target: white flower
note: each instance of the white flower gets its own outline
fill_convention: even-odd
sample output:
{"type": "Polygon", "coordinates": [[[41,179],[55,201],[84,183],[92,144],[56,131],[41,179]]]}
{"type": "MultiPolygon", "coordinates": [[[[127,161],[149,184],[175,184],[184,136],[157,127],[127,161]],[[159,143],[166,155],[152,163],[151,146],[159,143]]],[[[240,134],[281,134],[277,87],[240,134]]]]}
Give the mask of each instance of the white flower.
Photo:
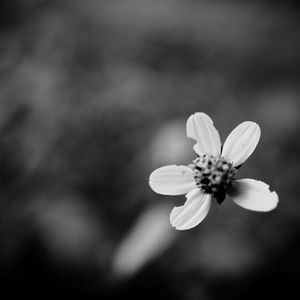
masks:
{"type": "Polygon", "coordinates": [[[192,228],[199,224],[206,216],[210,209],[212,199],[215,199],[220,205],[225,199],[232,199],[235,203],[244,208],[251,210],[264,212],[274,209],[278,203],[278,196],[275,191],[270,192],[268,185],[263,182],[252,179],[233,179],[238,169],[247,159],[252,153],[257,145],[260,138],[260,128],[256,123],[248,121],[244,122],[239,125],[230,133],[222,147],[219,134],[209,116],[204,113],[195,113],[188,118],[187,125],[187,136],[197,141],[193,148],[197,154],[197,157],[190,166],[183,166],[171,165],[162,167],[154,171],[150,176],[149,182],[150,186],[155,192],[165,195],[177,195],[186,194],[187,199],[184,206],[174,207],[170,215],[170,223],[178,230],[184,230],[192,228]]]}

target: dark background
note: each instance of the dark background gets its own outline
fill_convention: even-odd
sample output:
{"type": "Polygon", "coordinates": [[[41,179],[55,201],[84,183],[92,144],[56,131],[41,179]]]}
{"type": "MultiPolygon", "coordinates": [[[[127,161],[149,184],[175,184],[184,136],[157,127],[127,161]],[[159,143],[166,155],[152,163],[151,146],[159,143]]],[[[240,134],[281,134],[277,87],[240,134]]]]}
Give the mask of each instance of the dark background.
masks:
{"type": "Polygon", "coordinates": [[[296,1],[220,1],[172,0],[84,1],[2,0],[0,6],[0,294],[1,299],[26,298],[47,299],[68,298],[93,299],[256,299],[299,294],[300,244],[299,131],[300,9],[296,1]],[[189,231],[179,232],[172,229],[168,220],[172,207],[183,203],[184,197],[157,196],[148,186],[148,176],[155,168],[169,164],[187,164],[193,159],[192,142],[185,136],[185,122],[189,115],[199,110],[213,117],[223,141],[232,129],[242,121],[251,120],[261,124],[262,138],[255,152],[239,172],[238,178],[253,178],[265,181],[279,194],[279,209],[269,213],[257,213],[244,210],[227,200],[220,206],[215,205],[203,223],[189,231]]]}

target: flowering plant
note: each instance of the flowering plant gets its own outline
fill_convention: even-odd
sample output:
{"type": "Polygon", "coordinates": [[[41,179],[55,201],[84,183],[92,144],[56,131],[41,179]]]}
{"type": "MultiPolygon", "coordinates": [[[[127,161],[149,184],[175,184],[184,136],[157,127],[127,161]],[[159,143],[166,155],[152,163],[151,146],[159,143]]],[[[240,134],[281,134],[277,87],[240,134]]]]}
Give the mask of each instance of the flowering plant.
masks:
{"type": "Polygon", "coordinates": [[[184,205],[178,207],[174,207],[170,215],[170,223],[178,230],[184,230],[192,228],[199,224],[207,215],[210,209],[211,201],[216,200],[220,205],[225,199],[229,198],[241,207],[251,210],[258,211],[269,211],[275,208],[278,203],[278,196],[275,191],[271,192],[268,185],[264,182],[252,179],[235,179],[234,177],[240,167],[248,158],[252,153],[256,147],[260,138],[260,127],[256,123],[248,121],[242,123],[235,128],[229,135],[222,146],[219,134],[215,127],[210,117],[204,113],[195,113],[188,118],[187,123],[187,136],[197,141],[193,148],[198,157],[188,166],[183,166],[171,165],[162,167],[151,173],[149,180],[150,187],[157,193],[165,195],[177,195],[186,194],[187,199],[184,205]]]}

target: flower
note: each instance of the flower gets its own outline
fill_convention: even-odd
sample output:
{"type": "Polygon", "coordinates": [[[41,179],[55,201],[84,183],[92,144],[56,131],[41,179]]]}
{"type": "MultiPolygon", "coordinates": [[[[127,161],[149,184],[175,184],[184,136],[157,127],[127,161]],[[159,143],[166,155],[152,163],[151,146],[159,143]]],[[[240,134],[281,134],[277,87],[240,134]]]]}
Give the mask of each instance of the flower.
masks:
{"type": "Polygon", "coordinates": [[[212,200],[216,200],[220,204],[226,199],[230,199],[240,206],[250,210],[264,212],[274,209],[278,203],[278,196],[275,191],[271,192],[268,185],[264,182],[252,179],[235,179],[234,177],[241,166],[248,158],[252,153],[256,147],[260,138],[260,128],[258,124],[248,121],[244,122],[239,125],[231,132],[222,147],[219,134],[215,127],[210,117],[204,113],[195,113],[188,118],[187,123],[187,136],[197,141],[193,148],[198,157],[188,166],[184,166],[170,165],[159,168],[151,173],[149,180],[150,187],[157,193],[164,195],[177,195],[186,194],[187,199],[184,205],[178,207],[174,207],[170,215],[170,224],[178,230],[186,230],[194,227],[200,223],[207,215],[210,209],[212,200]]]}

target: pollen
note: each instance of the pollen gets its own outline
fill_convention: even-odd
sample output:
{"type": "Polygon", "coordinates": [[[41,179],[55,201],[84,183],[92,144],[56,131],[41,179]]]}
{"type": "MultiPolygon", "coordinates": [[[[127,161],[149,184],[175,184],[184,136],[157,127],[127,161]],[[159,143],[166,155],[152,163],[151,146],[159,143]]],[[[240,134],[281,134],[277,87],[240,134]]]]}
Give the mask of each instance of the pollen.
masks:
{"type": "Polygon", "coordinates": [[[199,157],[193,161],[192,167],[194,171],[194,178],[197,185],[204,193],[211,194],[217,201],[220,205],[224,201],[227,189],[231,184],[234,176],[236,172],[236,169],[232,167],[232,164],[228,162],[222,157],[218,156],[214,156],[205,154],[199,157]]]}

